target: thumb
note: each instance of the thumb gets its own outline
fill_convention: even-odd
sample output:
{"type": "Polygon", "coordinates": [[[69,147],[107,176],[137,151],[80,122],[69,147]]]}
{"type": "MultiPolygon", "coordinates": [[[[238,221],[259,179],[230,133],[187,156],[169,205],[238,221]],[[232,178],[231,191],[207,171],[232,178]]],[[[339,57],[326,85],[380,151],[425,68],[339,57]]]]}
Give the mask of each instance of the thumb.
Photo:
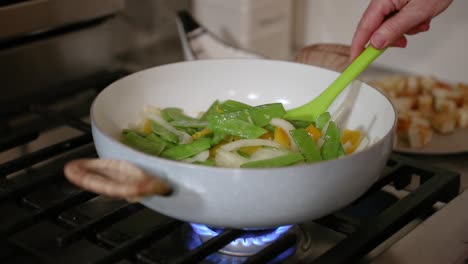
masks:
{"type": "Polygon", "coordinates": [[[411,8],[408,7],[407,9],[403,9],[399,12],[385,21],[371,36],[370,42],[373,47],[377,49],[382,49],[387,47],[393,44],[399,39],[404,36],[404,34],[416,26],[420,24],[428,19],[426,16],[422,16],[420,12],[411,11],[411,8]]]}

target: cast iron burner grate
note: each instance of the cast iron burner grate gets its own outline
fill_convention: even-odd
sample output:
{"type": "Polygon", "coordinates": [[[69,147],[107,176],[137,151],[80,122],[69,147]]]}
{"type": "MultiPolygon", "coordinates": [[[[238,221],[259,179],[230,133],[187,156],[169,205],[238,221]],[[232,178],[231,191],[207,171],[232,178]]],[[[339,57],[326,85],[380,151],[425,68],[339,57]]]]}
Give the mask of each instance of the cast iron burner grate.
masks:
{"type": "MultiPolygon", "coordinates": [[[[10,140],[0,142],[0,151],[4,151],[33,141],[48,128],[55,125],[75,127],[82,134],[24,155],[0,165],[0,249],[0,263],[7,263],[294,263],[333,264],[357,262],[413,220],[432,214],[432,206],[437,202],[448,202],[459,193],[459,174],[417,163],[405,157],[394,154],[388,162],[383,178],[365,194],[346,209],[318,220],[296,225],[286,230],[257,253],[250,256],[232,256],[218,252],[237,239],[244,237],[249,231],[227,229],[221,231],[208,240],[193,243],[193,239],[197,239],[190,225],[161,215],[138,204],[131,204],[85,192],[68,183],[62,175],[63,165],[69,160],[81,157],[96,157],[89,126],[75,116],[62,115],[71,113],[71,109],[62,109],[61,113],[51,110],[48,105],[33,105],[29,110],[37,116],[19,129],[10,128],[0,136],[10,140]],[[408,186],[415,179],[419,179],[417,188],[401,199],[391,195],[381,189],[385,186],[391,186],[399,191],[408,186]],[[335,237],[333,244],[321,250],[316,250],[323,241],[319,235],[327,232],[335,237]]],[[[89,109],[90,104],[82,104],[83,109],[89,109]]]]}

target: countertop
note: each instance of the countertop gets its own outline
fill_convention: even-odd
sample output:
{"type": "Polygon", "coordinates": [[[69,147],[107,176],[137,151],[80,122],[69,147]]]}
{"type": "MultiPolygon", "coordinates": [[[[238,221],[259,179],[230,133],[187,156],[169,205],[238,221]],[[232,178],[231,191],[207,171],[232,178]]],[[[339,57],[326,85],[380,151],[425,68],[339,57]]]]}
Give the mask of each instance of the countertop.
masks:
{"type": "Polygon", "coordinates": [[[373,264],[411,264],[415,263],[434,264],[468,264],[468,190],[466,190],[457,197],[417,227],[372,261],[373,264]]]}

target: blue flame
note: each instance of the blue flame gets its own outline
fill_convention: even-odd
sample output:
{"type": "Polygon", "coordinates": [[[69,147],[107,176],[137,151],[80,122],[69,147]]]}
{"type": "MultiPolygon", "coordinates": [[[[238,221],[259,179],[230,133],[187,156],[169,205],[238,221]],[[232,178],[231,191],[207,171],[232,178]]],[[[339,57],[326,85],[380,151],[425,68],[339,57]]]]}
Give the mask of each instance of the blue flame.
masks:
{"type": "MultiPolygon", "coordinates": [[[[259,235],[260,236],[244,237],[238,238],[230,243],[230,245],[235,247],[237,246],[250,247],[254,245],[257,246],[262,246],[271,243],[277,239],[283,234],[289,230],[293,226],[291,225],[287,226],[282,226],[275,229],[268,233],[259,235]]],[[[193,227],[194,232],[201,236],[212,237],[218,236],[222,231],[216,231],[210,228],[205,225],[191,223],[192,229],[193,227]]]]}

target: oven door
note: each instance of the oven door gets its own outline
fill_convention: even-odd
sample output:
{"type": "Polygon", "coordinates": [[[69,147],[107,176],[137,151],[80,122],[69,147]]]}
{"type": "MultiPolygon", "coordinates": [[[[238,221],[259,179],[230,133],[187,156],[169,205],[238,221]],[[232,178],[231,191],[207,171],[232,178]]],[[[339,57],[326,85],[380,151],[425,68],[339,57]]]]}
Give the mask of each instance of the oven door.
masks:
{"type": "Polygon", "coordinates": [[[33,34],[69,25],[80,22],[94,19],[115,13],[124,7],[124,0],[65,0],[8,0],[0,2],[0,31],[0,40],[10,39],[28,34],[33,34]]]}

